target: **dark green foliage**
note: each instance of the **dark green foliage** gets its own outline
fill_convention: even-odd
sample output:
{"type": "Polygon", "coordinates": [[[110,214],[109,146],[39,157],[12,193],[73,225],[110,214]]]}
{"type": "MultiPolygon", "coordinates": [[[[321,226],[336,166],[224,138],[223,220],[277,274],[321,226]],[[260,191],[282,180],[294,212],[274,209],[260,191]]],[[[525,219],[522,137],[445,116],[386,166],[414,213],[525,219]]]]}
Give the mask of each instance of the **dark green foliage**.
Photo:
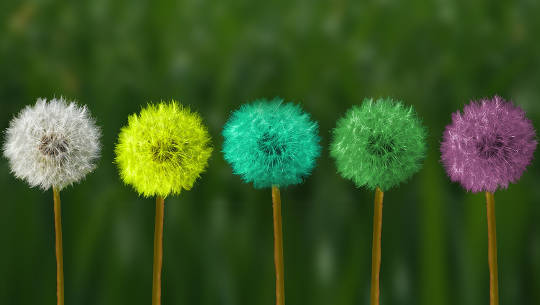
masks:
{"type": "MultiPolygon", "coordinates": [[[[139,112],[150,101],[177,99],[202,115],[216,147],[205,175],[190,191],[167,199],[165,213],[163,304],[224,305],[274,305],[271,202],[269,190],[255,190],[243,183],[217,151],[222,147],[221,130],[232,110],[255,98],[279,96],[296,102],[320,124],[322,153],[311,176],[301,186],[288,188],[283,199],[284,256],[287,304],[332,305],[368,304],[373,193],[359,190],[336,174],[335,162],[328,154],[330,131],[346,110],[367,96],[395,96],[413,105],[429,130],[427,157],[422,168],[407,184],[384,194],[392,212],[385,213],[383,266],[381,272],[382,303],[386,305],[487,305],[488,281],[484,195],[467,194],[459,185],[450,183],[439,160],[439,143],[445,125],[451,122],[450,114],[474,99],[499,94],[518,101],[538,129],[540,125],[540,17],[540,2],[515,0],[397,1],[258,1],[248,0],[202,1],[177,0],[53,1],[1,0],[0,9],[0,129],[4,130],[13,114],[40,97],[66,97],[88,105],[103,131],[103,152],[96,171],[76,187],[62,193],[66,292],[66,305],[149,305],[151,290],[154,205],[120,182],[113,160],[118,133],[130,114],[139,112]]],[[[51,193],[30,189],[11,175],[5,158],[0,164],[0,305],[54,304],[56,285],[51,193]]],[[[540,191],[539,153],[518,184],[496,194],[501,294],[501,304],[540,304],[540,191]]]]}

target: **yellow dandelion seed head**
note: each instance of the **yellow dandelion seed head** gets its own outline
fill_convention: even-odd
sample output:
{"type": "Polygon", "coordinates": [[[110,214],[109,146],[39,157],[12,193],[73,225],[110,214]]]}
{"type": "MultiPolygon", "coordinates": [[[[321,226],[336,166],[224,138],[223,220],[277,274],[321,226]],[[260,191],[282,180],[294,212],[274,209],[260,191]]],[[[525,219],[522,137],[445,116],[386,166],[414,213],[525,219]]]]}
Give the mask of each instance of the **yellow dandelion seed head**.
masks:
{"type": "Polygon", "coordinates": [[[195,181],[205,169],[212,150],[210,137],[207,130],[198,114],[172,100],[168,102],[161,102],[156,105],[151,103],[139,113],[129,116],[127,125],[121,129],[115,150],[116,156],[115,161],[119,167],[120,175],[125,184],[132,185],[139,194],[146,197],[157,196],[165,197],[171,194],[179,194],[182,189],[188,190],[192,188],[195,181]]]}

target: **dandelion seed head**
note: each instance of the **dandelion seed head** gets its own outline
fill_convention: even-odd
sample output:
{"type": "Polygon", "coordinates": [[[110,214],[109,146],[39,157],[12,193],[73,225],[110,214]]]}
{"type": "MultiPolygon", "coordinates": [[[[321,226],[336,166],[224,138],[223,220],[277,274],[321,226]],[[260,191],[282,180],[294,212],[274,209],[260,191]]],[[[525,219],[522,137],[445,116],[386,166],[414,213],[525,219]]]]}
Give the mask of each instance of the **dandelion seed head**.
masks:
{"type": "Polygon", "coordinates": [[[301,183],[312,171],[320,154],[320,149],[317,123],[311,120],[309,115],[302,110],[299,106],[292,103],[284,103],[282,99],[276,98],[270,101],[262,99],[257,100],[252,103],[243,105],[233,113],[224,127],[222,134],[224,138],[223,151],[225,160],[230,163],[235,174],[240,175],[245,182],[253,184],[255,188],[266,188],[274,185],[283,187],[301,183]]]}
{"type": "Polygon", "coordinates": [[[54,187],[61,189],[79,181],[95,169],[100,150],[100,131],[86,106],[80,106],[73,102],[68,102],[63,98],[48,100],[40,98],[35,105],[25,107],[17,116],[13,118],[6,132],[6,138],[3,149],[4,155],[8,159],[12,173],[18,178],[25,180],[32,187],[39,187],[45,190],[54,187]]]}
{"type": "Polygon", "coordinates": [[[473,101],[464,107],[463,113],[458,111],[452,115],[452,123],[446,127],[441,145],[441,159],[447,173],[452,181],[458,182],[467,190],[473,192],[487,191],[493,192],[500,188],[507,188],[510,183],[514,183],[521,177],[527,166],[531,162],[537,143],[534,129],[531,121],[527,119],[523,110],[500,97],[496,96],[491,99],[482,99],[478,101],[473,101]]]}
{"type": "Polygon", "coordinates": [[[169,102],[161,102],[157,104],[150,104],[139,113],[131,115],[128,119],[128,125],[122,128],[115,150],[116,154],[115,161],[119,168],[121,178],[127,184],[131,185],[141,195],[146,197],[155,196],[165,196],[178,194],[183,190],[190,190],[199,176],[205,169],[212,151],[210,136],[199,115],[173,100],[169,102]]]}
{"type": "Polygon", "coordinates": [[[337,126],[333,131],[333,140],[330,147],[330,155],[335,159],[338,172],[345,178],[353,181],[357,187],[365,186],[370,189],[381,188],[384,192],[409,178],[421,168],[426,150],[426,131],[412,107],[406,107],[401,102],[390,99],[364,99],[360,106],[354,106],[337,122],[337,126]]]}

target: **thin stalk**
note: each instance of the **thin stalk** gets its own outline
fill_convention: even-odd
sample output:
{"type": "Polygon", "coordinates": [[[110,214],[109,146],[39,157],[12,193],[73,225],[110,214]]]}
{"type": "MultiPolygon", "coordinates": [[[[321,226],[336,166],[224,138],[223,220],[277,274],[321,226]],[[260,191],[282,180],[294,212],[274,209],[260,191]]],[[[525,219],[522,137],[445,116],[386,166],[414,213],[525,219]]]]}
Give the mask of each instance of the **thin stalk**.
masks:
{"type": "Polygon", "coordinates": [[[55,236],[55,248],[57,268],[57,305],[64,305],[64,285],[63,262],[63,256],[62,235],[61,212],[61,203],[60,199],[59,190],[55,187],[53,187],[54,209],[55,236]]]}
{"type": "Polygon", "coordinates": [[[161,279],[163,260],[163,233],[164,211],[164,198],[159,196],[156,199],[155,225],[154,240],[153,270],[153,278],[152,301],[152,305],[161,305],[161,279]]]}
{"type": "Polygon", "coordinates": [[[485,192],[486,199],[487,213],[488,235],[488,260],[490,275],[490,305],[499,305],[498,280],[498,273],[497,254],[496,231],[496,225],[495,206],[494,195],[490,192],[485,192]]]}
{"type": "Polygon", "coordinates": [[[278,186],[272,186],[273,215],[274,233],[274,258],[276,277],[276,305],[285,305],[284,284],[284,270],[282,226],[281,205],[280,192],[278,186]]]}
{"type": "Polygon", "coordinates": [[[373,232],[372,253],[372,267],[370,301],[370,305],[378,305],[379,303],[380,292],[379,287],[380,270],[381,260],[381,246],[382,224],[382,220],[383,198],[384,194],[382,190],[377,187],[376,190],[374,204],[373,232]]]}

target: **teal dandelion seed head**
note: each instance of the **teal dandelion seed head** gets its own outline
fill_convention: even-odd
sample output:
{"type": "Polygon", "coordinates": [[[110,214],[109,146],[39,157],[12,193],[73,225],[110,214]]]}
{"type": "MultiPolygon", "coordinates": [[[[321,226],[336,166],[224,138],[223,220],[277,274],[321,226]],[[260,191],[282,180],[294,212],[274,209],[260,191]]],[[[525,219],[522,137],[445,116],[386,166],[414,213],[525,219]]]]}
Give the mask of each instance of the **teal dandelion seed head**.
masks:
{"type": "Polygon", "coordinates": [[[426,153],[426,130],[417,116],[412,106],[405,106],[400,102],[388,98],[375,100],[365,98],[360,106],[354,106],[338,121],[333,133],[333,140],[330,147],[330,155],[336,160],[337,170],[344,178],[352,180],[359,187],[365,186],[371,189],[380,188],[384,191],[396,186],[410,177],[420,169],[426,153]]]}
{"type": "Polygon", "coordinates": [[[310,119],[309,114],[305,113],[299,106],[292,103],[284,103],[282,99],[276,98],[270,101],[263,99],[256,100],[252,103],[243,105],[233,113],[224,127],[222,134],[224,138],[223,151],[225,160],[230,163],[235,174],[240,175],[245,182],[253,184],[255,188],[261,188],[270,187],[274,185],[282,187],[301,183],[305,177],[309,175],[314,167],[319,156],[321,148],[319,144],[318,124],[310,119]]]}

